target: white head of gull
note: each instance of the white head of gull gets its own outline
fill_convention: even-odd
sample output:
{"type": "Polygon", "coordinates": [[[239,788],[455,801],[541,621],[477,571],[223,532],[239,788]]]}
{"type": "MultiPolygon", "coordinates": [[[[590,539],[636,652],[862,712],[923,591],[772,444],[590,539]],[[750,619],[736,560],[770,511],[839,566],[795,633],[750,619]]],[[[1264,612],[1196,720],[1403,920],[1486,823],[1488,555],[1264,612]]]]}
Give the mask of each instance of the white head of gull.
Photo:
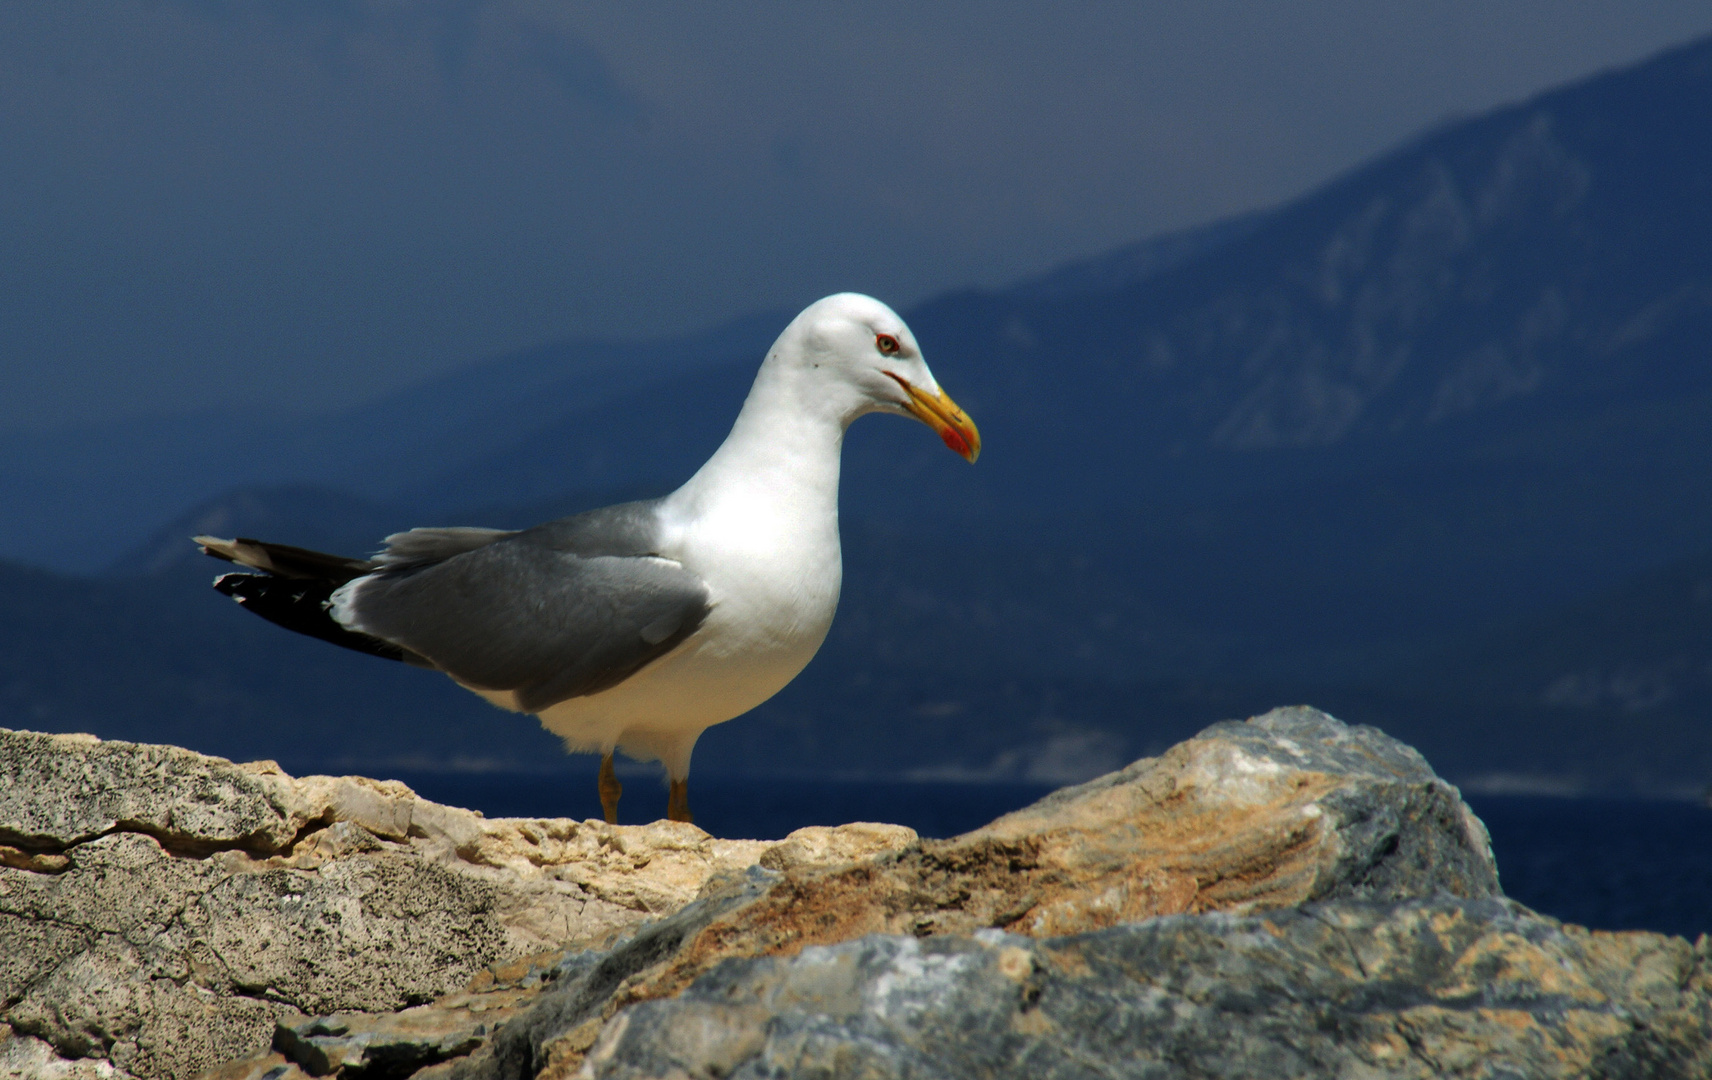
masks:
{"type": "Polygon", "coordinates": [[[419,528],[390,536],[374,559],[352,559],[249,539],[194,538],[206,553],[260,572],[223,574],[215,587],[276,624],[351,648],[439,670],[498,706],[534,714],[574,752],[599,752],[602,810],[614,822],[621,788],[612,768],[613,752],[663,763],[670,779],[669,818],[689,822],[687,780],[693,748],[702,730],[745,713],[783,689],[812,659],[830,628],[842,583],[836,495],[844,430],[866,412],[915,416],[972,463],[981,449],[977,428],[937,384],[909,327],[889,307],[870,297],[845,293],[824,298],[797,315],[770,349],[726,441],[683,487],[661,499],[609,506],[520,531],[473,528],[419,528]]]}

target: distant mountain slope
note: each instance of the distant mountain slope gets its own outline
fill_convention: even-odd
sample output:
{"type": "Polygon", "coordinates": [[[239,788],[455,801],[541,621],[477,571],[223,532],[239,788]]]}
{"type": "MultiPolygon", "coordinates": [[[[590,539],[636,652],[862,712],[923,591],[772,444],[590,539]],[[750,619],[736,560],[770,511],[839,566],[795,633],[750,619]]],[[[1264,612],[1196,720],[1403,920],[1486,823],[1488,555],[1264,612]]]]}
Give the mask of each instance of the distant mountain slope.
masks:
{"type": "Polygon", "coordinates": [[[508,716],[443,680],[278,630],[206,588],[218,564],[205,558],[210,573],[196,575],[196,588],[179,578],[150,582],[93,581],[0,563],[0,726],[55,731],[89,731],[108,737],[170,742],[240,759],[266,757],[328,769],[355,762],[442,767],[453,764],[556,762],[557,745],[532,719],[508,716]],[[420,732],[425,718],[431,718],[432,732],[420,732]]]}
{"type": "Polygon", "coordinates": [[[0,433],[0,556],[78,572],[106,565],[169,519],[225,489],[294,483],[343,488],[365,498],[398,500],[408,487],[515,442],[519,434],[577,411],[591,411],[651,383],[739,357],[750,363],[770,344],[788,315],[772,312],[747,317],[693,336],[645,342],[562,341],[472,364],[396,393],[329,415],[289,416],[250,409],[153,419],[38,434],[0,433]]]}
{"type": "Polygon", "coordinates": [[[1356,712],[1387,718],[1389,730],[1412,740],[1435,762],[1474,790],[1565,793],[1638,790],[1688,796],[1712,789],[1712,553],[1704,552],[1575,602],[1474,630],[1365,691],[1338,690],[1322,697],[1356,712]]]}
{"type": "MultiPolygon", "coordinates": [[[[424,469],[417,484],[404,486],[402,500],[445,513],[476,506],[501,506],[550,501],[570,493],[622,489],[664,494],[689,477],[719,444],[733,422],[766,347],[791,316],[780,312],[766,341],[748,353],[734,354],[728,362],[678,373],[601,401],[599,409],[581,404],[560,408],[561,415],[533,429],[519,428],[508,445],[470,454],[456,467],[437,474],[424,469]]],[[[1247,215],[1144,240],[1095,258],[1077,261],[1016,285],[1007,295],[1048,298],[1137,285],[1230,244],[1256,227],[1258,215],[1247,215]]],[[[938,445],[911,432],[917,447],[938,445]]]]}
{"type": "MultiPolygon", "coordinates": [[[[0,564],[0,726],[89,731],[108,737],[163,740],[237,758],[271,757],[303,769],[495,767],[553,771],[565,761],[534,720],[496,710],[440,676],[329,646],[267,625],[208,587],[225,565],[197,554],[186,540],[188,558],[158,567],[154,575],[124,580],[90,580],[0,564]]],[[[713,771],[986,774],[1058,780],[1106,768],[1144,749],[1147,741],[1119,730],[1131,702],[1096,679],[1054,673],[1075,655],[1075,611],[1110,609],[1097,568],[991,603],[938,584],[970,549],[938,548],[910,573],[897,565],[902,537],[853,522],[846,527],[848,601],[823,655],[789,693],[731,731],[709,737],[697,767],[713,771]],[[983,645],[1025,638],[1055,643],[1057,654],[1006,672],[1002,653],[984,654],[983,645]],[[995,725],[994,706],[1020,713],[995,725]],[[994,635],[997,624],[1009,624],[1015,633],[994,635]]],[[[308,541],[316,534],[279,516],[292,507],[312,513],[353,505],[344,499],[288,488],[266,514],[288,539],[308,541]]],[[[1027,570],[1037,556],[1012,550],[973,553],[984,572],[996,577],[1027,570]]],[[[209,508],[240,525],[268,493],[251,493],[242,505],[209,508]]],[[[320,525],[320,541],[337,550],[362,550],[368,545],[320,525]]],[[[1160,645],[1183,636],[1159,633],[1160,645]]]]}
{"type": "MultiPolygon", "coordinates": [[[[1083,553],[1009,542],[931,543],[892,528],[846,522],[846,597],[826,646],[803,676],[753,715],[708,731],[697,754],[698,770],[725,773],[816,773],[1061,781],[1083,777],[1164,747],[1214,717],[1247,715],[1279,701],[1311,701],[1407,738],[1451,777],[1481,790],[1693,792],[1712,780],[1712,556],[1702,556],[1589,600],[1498,630],[1475,631],[1389,679],[1326,681],[1280,673],[1243,676],[1242,654],[1253,633],[1223,612],[1186,614],[1165,589],[1142,595],[1083,553]]],[[[533,720],[496,711],[438,676],[338,649],[273,628],[207,588],[222,565],[199,555],[151,579],[99,583],[0,565],[0,724],[169,741],[238,758],[274,757],[300,769],[500,768],[553,771],[567,765],[533,720]]],[[[1255,604],[1246,619],[1319,634],[1303,608],[1255,604]]]]}
{"type": "Polygon", "coordinates": [[[406,509],[352,496],[344,492],[304,485],[289,485],[267,488],[244,488],[212,499],[162,527],[145,542],[119,558],[109,569],[111,576],[157,578],[191,568],[199,577],[221,565],[202,554],[189,538],[199,535],[262,537],[281,543],[360,556],[378,549],[384,536],[412,527],[414,515],[406,509]]]}
{"type": "Polygon", "coordinates": [[[1453,684],[1459,697],[1504,706],[1567,710],[1624,718],[1669,711],[1690,718],[1712,736],[1712,553],[1705,553],[1641,576],[1573,604],[1484,631],[1440,652],[1395,682],[1423,695],[1453,684]]]}
{"type": "MultiPolygon", "coordinates": [[[[1712,768],[1698,672],[1700,623],[1657,618],[1658,640],[1632,650],[1616,629],[1573,640],[1545,633],[1567,619],[1590,626],[1647,626],[1651,608],[1621,591],[1712,543],[1712,125],[1712,40],[1426,135],[1292,204],[1174,249],[1135,249],[1015,289],[944,296],[907,313],[940,379],[981,423],[987,449],[970,469],[917,425],[883,416],[851,428],[844,462],[845,596],[832,639],[806,675],[748,720],[708,733],[700,768],[1064,777],[1147,750],[1214,717],[1306,699],[1408,737],[1450,775],[1586,788],[1692,786],[1712,768]],[[1683,641],[1667,704],[1646,704],[1683,641]],[[1536,616],[1546,620],[1518,639],[1476,636],[1536,616]]],[[[0,652],[14,646],[31,711],[83,696],[106,664],[147,686],[152,672],[177,672],[123,715],[171,718],[174,705],[220,739],[221,700],[261,739],[285,739],[297,724],[347,725],[353,755],[432,746],[445,758],[471,752],[470,698],[425,698],[419,674],[339,665],[364,660],[281,634],[211,595],[193,550],[166,534],[125,564],[159,574],[153,582],[53,583],[63,618],[78,604],[140,614],[109,637],[26,603],[0,631],[0,652]],[[160,642],[218,642],[221,676],[160,642]],[[128,634],[149,641],[129,668],[78,644],[80,634],[123,655],[128,634]]],[[[718,444],[753,374],[758,349],[660,379],[609,386],[597,407],[554,408],[524,424],[421,454],[393,504],[304,489],[238,491],[196,512],[287,539],[364,551],[395,524],[518,524],[675,486],[718,444]]],[[[98,716],[89,703],[54,715],[98,716]]]]}
{"type": "Polygon", "coordinates": [[[438,510],[442,515],[477,506],[503,506],[546,501],[573,492],[632,486],[656,496],[667,493],[686,480],[721,443],[733,423],[756,373],[758,355],[695,371],[618,397],[596,410],[576,411],[518,437],[508,446],[471,459],[442,474],[426,476],[402,493],[406,502],[438,510]]]}
{"type": "MultiPolygon", "coordinates": [[[[1267,481],[1298,484],[1308,470],[1370,468],[1376,455],[1453,455],[1530,423],[1594,415],[1618,402],[1708,391],[1705,341],[1712,337],[1712,151],[1703,120],[1712,108],[1712,43],[1705,42],[1434,132],[1280,209],[1152,239],[997,292],[943,296],[908,313],[938,371],[989,431],[989,456],[972,479],[924,464],[937,447],[900,436],[856,434],[856,449],[933,484],[934,496],[989,510],[1056,499],[1103,500],[1113,491],[1194,491],[1267,481]]],[[[0,441],[0,500],[33,513],[0,515],[0,551],[71,569],[112,558],[154,526],[223,488],[290,482],[342,487],[369,498],[426,499],[425,510],[549,500],[581,488],[674,484],[727,417],[717,405],[740,388],[788,313],[766,313],[688,339],[637,344],[564,343],[485,362],[334,417],[207,416],[0,441]],[[705,371],[711,397],[686,389],[639,413],[665,378],[705,371]]],[[[851,482],[884,502],[888,473],[852,465],[851,482]]]]}
{"type": "Polygon", "coordinates": [[[1138,286],[1176,268],[1202,258],[1253,233],[1270,216],[1264,211],[1254,211],[1200,225],[1153,236],[1093,257],[1076,260],[1001,290],[1005,295],[1024,300],[1045,300],[1116,292],[1138,286]]]}
{"type": "MultiPolygon", "coordinates": [[[[0,506],[29,507],[30,513],[0,514],[0,555],[69,571],[85,571],[112,561],[147,532],[220,490],[294,483],[345,489],[360,496],[416,507],[420,514],[557,499],[572,490],[657,488],[680,481],[710,438],[722,437],[763,353],[795,312],[779,310],[751,314],[691,336],[633,342],[563,341],[479,361],[344,411],[325,415],[286,416],[255,409],[165,418],[139,418],[93,427],[37,433],[0,433],[0,506]],[[660,387],[693,404],[688,410],[661,409],[673,422],[659,427],[640,420],[654,411],[618,410],[619,440],[600,412],[618,399],[647,401],[660,387]],[[708,403],[729,402],[729,416],[708,403]],[[588,427],[596,438],[574,436],[588,427]]],[[[1136,284],[1228,243],[1251,229],[1259,216],[1247,215],[1140,241],[1090,259],[1074,262],[1016,286],[1025,295],[1048,296],[1136,284]]]]}
{"type": "MultiPolygon", "coordinates": [[[[1569,600],[1700,549],[1712,528],[1712,369],[1712,127],[1712,41],[1432,133],[1175,261],[1127,276],[1083,266],[1015,289],[946,296],[907,313],[942,381],[981,423],[987,447],[978,467],[965,469],[916,427],[883,417],[855,425],[847,442],[843,502],[848,517],[929,533],[1078,551],[1106,562],[1110,593],[1166,606],[1217,648],[1195,662],[1228,678],[1346,678],[1371,665],[1394,665],[1483,621],[1569,600]]],[[[717,445],[752,373],[741,361],[614,400],[610,407],[558,423],[417,490],[456,502],[542,501],[580,487],[670,489],[717,445]]],[[[982,572],[960,563],[951,572],[972,583],[982,572]]]]}
{"type": "Polygon", "coordinates": [[[1632,69],[1610,74],[1433,133],[1267,216],[1246,236],[1134,287],[1036,301],[1003,293],[943,298],[912,314],[912,322],[943,358],[974,367],[997,428],[1035,434],[1028,449],[1062,460],[1092,450],[1126,450],[1124,460],[1151,469],[1161,453],[1244,452],[1416,441],[1464,416],[1487,417],[1489,431],[1510,430],[1523,404],[1549,399],[1551,409],[1599,410],[1612,397],[1659,397],[1712,387],[1706,342],[1712,339],[1712,139],[1703,118],[1712,114],[1712,41],[1702,41],[1632,69]],[[1082,436],[1071,448],[1058,443],[1071,430],[1082,436]]]}
{"type": "MultiPolygon", "coordinates": [[[[1529,454],[1540,461],[1616,414],[1712,393],[1712,134],[1712,41],[1702,41],[1645,63],[1436,131],[1276,211],[1229,225],[1229,235],[1138,277],[1100,272],[1098,259],[1005,291],[946,295],[906,313],[942,381],[981,422],[989,451],[974,472],[939,467],[937,445],[897,426],[866,422],[854,429],[845,480],[853,508],[906,516],[917,496],[899,473],[926,484],[936,505],[980,512],[1037,513],[1068,502],[1094,508],[1125,496],[1215,497],[1403,466],[1529,454]]],[[[522,498],[543,499],[584,481],[555,479],[636,442],[648,469],[676,479],[728,420],[717,403],[738,396],[753,361],[741,361],[693,388],[656,387],[600,412],[542,429],[454,474],[466,489],[485,476],[522,498]],[[680,453],[634,421],[646,400],[658,427],[698,429],[680,453]]],[[[1705,449],[1703,416],[1695,412],[1669,437],[1705,449]]]]}

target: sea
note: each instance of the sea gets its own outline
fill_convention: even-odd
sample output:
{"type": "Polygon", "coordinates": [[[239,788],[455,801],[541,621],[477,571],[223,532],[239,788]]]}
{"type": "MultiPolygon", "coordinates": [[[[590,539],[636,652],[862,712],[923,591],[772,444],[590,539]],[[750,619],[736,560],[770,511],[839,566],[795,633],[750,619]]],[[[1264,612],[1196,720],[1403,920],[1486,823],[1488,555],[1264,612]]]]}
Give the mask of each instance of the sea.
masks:
{"type": "MultiPolygon", "coordinates": [[[[1488,827],[1505,893],[1535,910],[1567,922],[1605,930],[1649,930],[1689,937],[1712,932],[1712,809],[1693,802],[1505,795],[1469,797],[1468,802],[1488,827]]],[[[733,778],[697,775],[690,786],[696,823],[716,836],[770,839],[804,826],[875,820],[909,825],[925,837],[948,837],[973,829],[1004,813],[1026,806],[1052,789],[1048,786],[1013,783],[924,782],[733,778]]],[[[479,810],[490,817],[599,817],[592,776],[486,773],[410,773],[397,775],[426,799],[479,810]]],[[[645,823],[665,815],[665,790],[654,777],[626,776],[620,821],[645,823]]]]}

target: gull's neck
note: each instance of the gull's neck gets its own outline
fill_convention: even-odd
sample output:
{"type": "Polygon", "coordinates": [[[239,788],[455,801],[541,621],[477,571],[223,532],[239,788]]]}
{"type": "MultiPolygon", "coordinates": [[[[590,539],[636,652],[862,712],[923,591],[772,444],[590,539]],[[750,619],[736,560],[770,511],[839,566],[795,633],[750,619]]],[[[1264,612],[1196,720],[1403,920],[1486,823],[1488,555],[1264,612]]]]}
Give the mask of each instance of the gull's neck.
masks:
{"type": "Polygon", "coordinates": [[[762,366],[727,439],[693,477],[665,501],[669,515],[680,520],[696,520],[712,514],[758,514],[757,527],[767,519],[779,517],[830,527],[836,538],[837,497],[843,433],[855,413],[818,369],[784,365],[775,353],[762,366]]]}

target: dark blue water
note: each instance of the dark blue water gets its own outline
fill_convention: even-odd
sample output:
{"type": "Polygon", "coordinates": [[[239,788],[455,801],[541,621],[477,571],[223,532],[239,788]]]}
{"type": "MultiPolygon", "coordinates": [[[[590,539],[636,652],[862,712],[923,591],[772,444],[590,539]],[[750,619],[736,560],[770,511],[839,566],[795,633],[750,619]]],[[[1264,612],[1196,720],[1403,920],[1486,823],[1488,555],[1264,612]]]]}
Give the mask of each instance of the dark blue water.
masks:
{"type": "Polygon", "coordinates": [[[1693,937],[1712,931],[1712,809],[1686,802],[1486,796],[1467,800],[1489,829],[1505,893],[1535,909],[1563,920],[1599,929],[1645,929],[1693,937]]]}
{"type": "MultiPolygon", "coordinates": [[[[1712,930],[1712,810],[1695,804],[1631,800],[1586,800],[1489,795],[1468,800],[1489,828],[1505,892],[1528,906],[1562,920],[1600,929],[1645,929],[1693,937],[1712,930]]],[[[956,836],[1033,801],[1051,789],[1040,785],[751,780],[697,776],[692,791],[696,822],[716,836],[776,839],[801,826],[866,820],[906,824],[928,837],[956,836]]],[[[482,774],[412,774],[399,776],[427,799],[481,810],[489,816],[599,817],[592,770],[553,777],[482,774]]],[[[646,823],[665,815],[665,790],[655,778],[626,777],[621,820],[646,823]]]]}

